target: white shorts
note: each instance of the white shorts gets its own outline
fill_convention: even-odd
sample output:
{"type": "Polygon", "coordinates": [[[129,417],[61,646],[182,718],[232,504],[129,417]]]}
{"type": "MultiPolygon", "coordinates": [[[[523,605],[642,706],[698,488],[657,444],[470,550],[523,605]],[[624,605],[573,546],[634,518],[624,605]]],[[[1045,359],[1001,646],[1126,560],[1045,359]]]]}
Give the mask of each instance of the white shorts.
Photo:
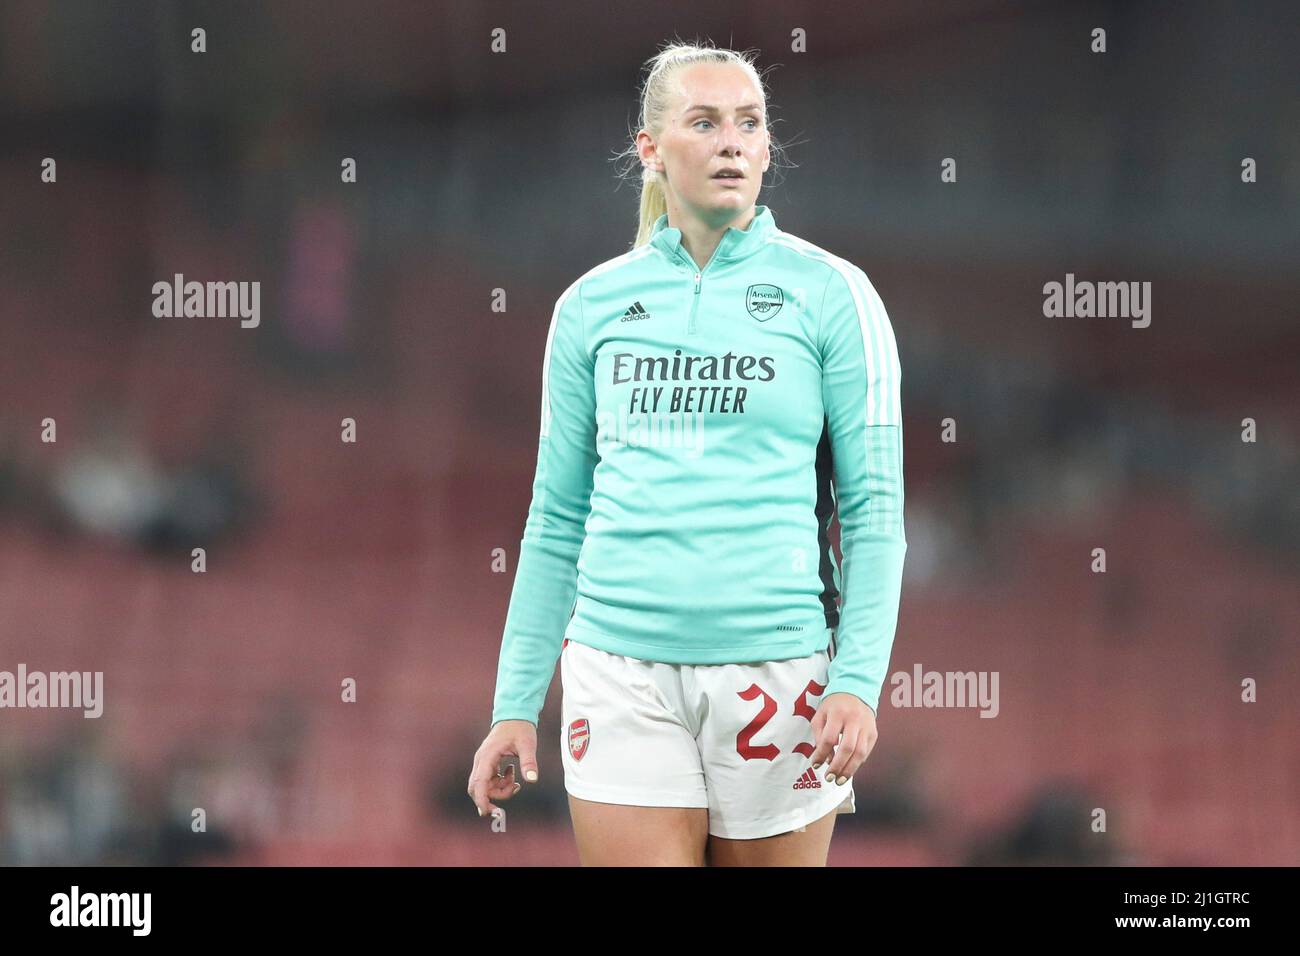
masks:
{"type": "Polygon", "coordinates": [[[562,688],[562,754],[567,792],[582,800],[642,806],[708,808],[709,834],[727,839],[756,839],[799,829],[829,813],[856,811],[851,778],[841,785],[825,780],[827,762],[814,772],[809,761],[814,745],[811,722],[826,684],[835,633],[828,628],[828,648],[803,658],[746,664],[695,665],[654,662],[613,654],[566,638],[560,657],[562,688]]]}

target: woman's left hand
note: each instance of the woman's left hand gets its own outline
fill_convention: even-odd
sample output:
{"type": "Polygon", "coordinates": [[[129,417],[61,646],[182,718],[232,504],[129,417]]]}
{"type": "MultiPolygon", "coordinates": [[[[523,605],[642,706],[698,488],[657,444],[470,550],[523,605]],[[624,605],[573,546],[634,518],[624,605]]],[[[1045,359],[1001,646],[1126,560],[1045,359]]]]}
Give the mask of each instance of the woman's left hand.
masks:
{"type": "Polygon", "coordinates": [[[854,775],[870,753],[878,737],[875,714],[867,704],[853,694],[842,692],[828,695],[822,699],[812,720],[812,728],[816,745],[811,757],[813,770],[817,770],[824,760],[831,759],[824,779],[842,784],[854,775]]]}

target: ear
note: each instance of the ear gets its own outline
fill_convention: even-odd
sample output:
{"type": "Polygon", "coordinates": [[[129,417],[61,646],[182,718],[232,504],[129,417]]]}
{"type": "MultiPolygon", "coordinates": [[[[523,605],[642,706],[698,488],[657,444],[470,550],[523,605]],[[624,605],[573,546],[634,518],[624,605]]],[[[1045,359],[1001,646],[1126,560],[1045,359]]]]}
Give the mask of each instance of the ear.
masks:
{"type": "Polygon", "coordinates": [[[657,172],[663,172],[663,162],[658,153],[657,146],[646,130],[640,130],[637,135],[638,153],[644,166],[648,167],[657,172]]]}

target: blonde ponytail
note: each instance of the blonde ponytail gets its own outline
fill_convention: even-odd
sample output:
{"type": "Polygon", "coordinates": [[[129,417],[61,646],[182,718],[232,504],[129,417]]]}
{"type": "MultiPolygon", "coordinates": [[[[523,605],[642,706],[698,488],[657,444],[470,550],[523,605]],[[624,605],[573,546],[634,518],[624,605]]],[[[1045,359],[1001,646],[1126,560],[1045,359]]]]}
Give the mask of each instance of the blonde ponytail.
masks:
{"type": "Polygon", "coordinates": [[[638,222],[638,231],[633,247],[641,246],[648,241],[655,222],[667,212],[666,196],[658,173],[646,166],[642,172],[642,182],[638,222]]]}

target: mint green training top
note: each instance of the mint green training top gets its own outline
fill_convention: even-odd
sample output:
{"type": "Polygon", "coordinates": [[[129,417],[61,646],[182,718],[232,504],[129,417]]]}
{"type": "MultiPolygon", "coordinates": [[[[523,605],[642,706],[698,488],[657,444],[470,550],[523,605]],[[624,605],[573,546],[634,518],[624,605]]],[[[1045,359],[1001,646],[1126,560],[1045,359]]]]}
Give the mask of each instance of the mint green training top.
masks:
{"type": "Polygon", "coordinates": [[[565,637],[621,656],[679,664],[745,663],[804,657],[828,647],[828,628],[837,628],[826,693],[849,692],[876,709],[895,633],[905,552],[899,362],[893,331],[880,297],[864,273],[851,263],[778,228],[770,209],[758,204],[748,229],[729,228],[702,271],[681,245],[681,232],[660,216],[649,241],[584,273],[556,301],[544,350],[539,456],[500,653],[492,722],[517,718],[536,723],[565,637]],[[836,511],[841,525],[842,568],[829,542],[828,527],[836,511]]]}

